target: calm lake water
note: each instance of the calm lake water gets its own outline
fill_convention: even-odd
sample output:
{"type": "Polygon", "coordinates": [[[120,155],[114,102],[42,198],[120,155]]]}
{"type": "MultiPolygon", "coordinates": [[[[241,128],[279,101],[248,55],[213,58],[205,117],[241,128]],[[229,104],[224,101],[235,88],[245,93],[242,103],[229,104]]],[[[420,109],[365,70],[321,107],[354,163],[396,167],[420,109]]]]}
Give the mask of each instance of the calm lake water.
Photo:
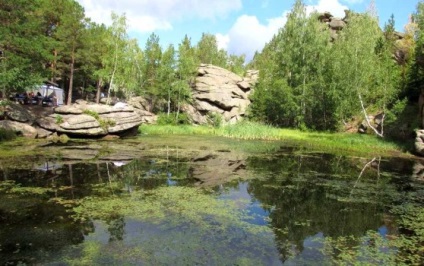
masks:
{"type": "Polygon", "coordinates": [[[230,139],[205,137],[144,137],[114,142],[81,141],[65,144],[40,145],[32,147],[34,155],[17,156],[0,159],[0,265],[29,264],[58,265],[335,265],[342,255],[366,264],[381,264],[386,257],[398,251],[388,243],[404,233],[399,227],[393,209],[410,201],[419,202],[423,199],[423,164],[419,160],[380,157],[364,158],[325,153],[297,148],[280,142],[242,141],[230,139]]]}

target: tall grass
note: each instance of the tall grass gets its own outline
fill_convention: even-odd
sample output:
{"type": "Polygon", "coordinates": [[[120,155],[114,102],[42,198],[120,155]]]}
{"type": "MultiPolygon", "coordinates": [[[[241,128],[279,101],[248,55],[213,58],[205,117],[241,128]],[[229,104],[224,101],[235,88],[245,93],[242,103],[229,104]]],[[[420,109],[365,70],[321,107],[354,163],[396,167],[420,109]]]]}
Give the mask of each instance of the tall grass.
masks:
{"type": "Polygon", "coordinates": [[[142,125],[139,130],[142,134],[161,135],[211,135],[248,140],[276,140],[285,142],[294,145],[298,145],[314,149],[336,152],[340,151],[347,152],[372,154],[393,153],[399,154],[403,152],[403,148],[395,143],[370,135],[366,135],[347,133],[308,132],[292,129],[280,129],[267,125],[250,122],[244,122],[233,125],[228,125],[217,128],[205,126],[197,126],[187,125],[177,126],[165,125],[161,126],[153,125],[142,125]]]}

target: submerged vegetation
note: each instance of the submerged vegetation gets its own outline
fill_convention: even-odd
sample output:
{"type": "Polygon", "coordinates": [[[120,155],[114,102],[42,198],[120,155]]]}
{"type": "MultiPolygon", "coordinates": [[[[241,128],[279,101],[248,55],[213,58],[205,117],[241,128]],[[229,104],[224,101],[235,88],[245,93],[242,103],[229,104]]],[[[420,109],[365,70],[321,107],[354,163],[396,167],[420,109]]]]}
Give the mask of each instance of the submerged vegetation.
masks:
{"type": "MultiPolygon", "coordinates": [[[[423,263],[423,218],[422,205],[424,185],[410,178],[408,173],[397,173],[397,169],[409,166],[409,160],[374,159],[370,160],[329,154],[303,153],[283,147],[261,155],[254,151],[250,152],[244,163],[246,170],[240,178],[210,187],[198,187],[198,177],[193,167],[201,167],[214,156],[199,157],[183,151],[187,147],[197,146],[185,142],[174,136],[174,143],[180,143],[180,152],[176,149],[164,150],[163,144],[157,143],[151,148],[161,153],[136,160],[120,167],[114,167],[112,162],[69,164],[57,169],[54,175],[46,173],[32,180],[25,179],[27,169],[9,174],[17,180],[1,182],[0,194],[3,216],[9,224],[0,234],[3,238],[1,254],[10,254],[10,259],[34,258],[32,263],[109,264],[166,264],[170,262],[181,264],[203,264],[206,260],[218,264],[279,264],[283,262],[298,264],[323,263],[347,265],[363,262],[368,265],[419,265],[423,263]],[[63,248],[58,249],[55,235],[49,231],[50,227],[56,234],[67,236],[63,248]],[[24,236],[13,232],[32,232],[24,236]],[[43,212],[47,209],[56,215],[43,212]],[[52,244],[54,249],[44,247],[52,244]],[[47,178],[53,175],[56,181],[47,178]]],[[[232,152],[223,152],[229,163],[240,157],[229,156],[232,152]]],[[[202,145],[220,148],[220,143],[207,142],[202,145]]],[[[223,167],[226,162],[222,157],[219,161],[223,167]]]]}

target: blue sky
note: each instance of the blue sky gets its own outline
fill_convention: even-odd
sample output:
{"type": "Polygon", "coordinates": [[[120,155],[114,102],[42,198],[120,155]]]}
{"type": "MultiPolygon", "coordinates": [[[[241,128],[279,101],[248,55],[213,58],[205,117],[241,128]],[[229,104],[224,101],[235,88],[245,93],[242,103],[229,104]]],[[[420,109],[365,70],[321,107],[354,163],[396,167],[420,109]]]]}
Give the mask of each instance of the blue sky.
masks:
{"type": "MultiPolygon", "coordinates": [[[[153,32],[159,36],[162,47],[166,48],[169,44],[174,44],[176,48],[186,34],[191,38],[193,44],[197,44],[203,32],[216,35],[220,46],[230,53],[239,55],[245,54],[249,60],[256,50],[260,50],[285,23],[287,14],[294,4],[294,0],[77,0],[85,9],[87,16],[100,23],[110,24],[110,15],[112,11],[127,16],[130,37],[138,39],[140,46],[144,49],[147,38],[153,32]]],[[[395,17],[397,31],[403,31],[403,27],[408,21],[409,15],[415,11],[419,0],[375,0],[376,8],[382,27],[393,13],[395,17]]],[[[371,0],[303,0],[310,10],[315,9],[321,12],[328,11],[337,17],[343,17],[343,9],[348,9],[358,12],[365,12],[371,0]]]]}

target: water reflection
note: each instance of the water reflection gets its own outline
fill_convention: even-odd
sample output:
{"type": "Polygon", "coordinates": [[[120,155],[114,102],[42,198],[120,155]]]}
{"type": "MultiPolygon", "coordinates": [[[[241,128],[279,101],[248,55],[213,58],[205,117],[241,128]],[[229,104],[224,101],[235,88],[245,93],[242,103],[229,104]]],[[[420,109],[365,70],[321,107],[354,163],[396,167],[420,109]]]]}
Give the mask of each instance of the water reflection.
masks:
{"type": "Polygon", "coordinates": [[[397,226],[388,210],[389,205],[402,200],[411,192],[422,193],[422,185],[418,185],[424,168],[421,163],[408,160],[380,158],[355,158],[318,153],[300,153],[294,148],[282,148],[273,153],[261,154],[236,154],[226,149],[212,150],[195,150],[173,146],[163,146],[154,154],[145,154],[141,151],[120,153],[115,151],[104,153],[90,151],[79,157],[66,151],[60,159],[49,157],[37,158],[30,168],[1,167],[0,206],[0,264],[23,262],[28,264],[73,262],[77,258],[90,260],[90,264],[129,263],[166,264],[172,261],[184,264],[230,264],[257,263],[270,265],[287,264],[327,263],[332,260],[324,251],[328,246],[327,239],[350,238],[344,244],[351,247],[369,245],[374,241],[369,234],[370,230],[385,238],[398,234],[397,226]],[[102,208],[102,204],[114,206],[109,213],[94,214],[94,210],[102,208]],[[166,190],[156,195],[158,189],[180,187],[186,190],[166,190]],[[92,212],[87,212],[87,206],[92,206],[92,212]],[[81,211],[79,205],[86,206],[81,211]]]}

